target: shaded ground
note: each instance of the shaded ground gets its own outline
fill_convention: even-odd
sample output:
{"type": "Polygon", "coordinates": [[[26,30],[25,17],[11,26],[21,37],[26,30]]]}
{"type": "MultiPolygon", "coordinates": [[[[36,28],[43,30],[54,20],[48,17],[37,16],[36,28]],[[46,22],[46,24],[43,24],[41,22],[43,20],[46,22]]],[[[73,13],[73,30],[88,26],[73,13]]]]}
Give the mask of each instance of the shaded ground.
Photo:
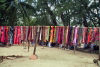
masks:
{"type": "Polygon", "coordinates": [[[27,49],[23,49],[23,47],[21,46],[13,46],[8,48],[2,47],[0,47],[0,56],[5,55],[3,56],[12,55],[18,55],[25,56],[25,57],[12,60],[4,60],[1,64],[0,62],[0,67],[97,67],[97,65],[93,63],[93,59],[98,57],[97,55],[93,54],[84,53],[77,51],[76,50],[76,54],[72,53],[74,52],[70,50],[64,50],[56,48],[51,48],[45,47],[43,50],[42,47],[38,46],[37,48],[37,52],[38,58],[37,60],[31,60],[30,61],[29,56],[31,56],[33,52],[31,51],[33,51],[33,47],[31,47],[29,52],[27,52],[27,49]]]}

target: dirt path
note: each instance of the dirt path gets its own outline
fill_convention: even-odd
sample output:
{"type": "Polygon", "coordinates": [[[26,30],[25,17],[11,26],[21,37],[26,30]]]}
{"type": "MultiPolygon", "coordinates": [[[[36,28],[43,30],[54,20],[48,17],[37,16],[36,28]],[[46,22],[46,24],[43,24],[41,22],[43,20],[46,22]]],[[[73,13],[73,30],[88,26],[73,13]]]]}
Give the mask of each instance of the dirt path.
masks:
{"type": "Polygon", "coordinates": [[[0,67],[97,67],[97,65],[93,63],[93,59],[98,57],[97,56],[97,55],[85,53],[79,52],[77,51],[75,55],[74,55],[73,51],[69,50],[64,50],[56,48],[51,48],[45,47],[43,50],[42,47],[38,46],[37,48],[37,52],[38,58],[37,60],[30,60],[29,57],[30,56],[32,55],[33,47],[30,48],[30,52],[27,52],[27,49],[23,49],[23,47],[21,46],[14,46],[7,48],[3,47],[2,49],[0,46],[0,56],[5,55],[3,56],[12,55],[16,55],[27,56],[25,57],[12,60],[4,60],[4,62],[0,63],[0,67]]]}

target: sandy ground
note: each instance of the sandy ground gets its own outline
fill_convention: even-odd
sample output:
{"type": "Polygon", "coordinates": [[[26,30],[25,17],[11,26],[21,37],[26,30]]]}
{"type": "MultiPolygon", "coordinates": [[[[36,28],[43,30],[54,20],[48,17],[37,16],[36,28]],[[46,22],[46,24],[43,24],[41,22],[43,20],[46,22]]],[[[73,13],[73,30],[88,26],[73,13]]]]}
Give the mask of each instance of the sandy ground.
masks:
{"type": "Polygon", "coordinates": [[[0,47],[0,56],[5,55],[3,56],[12,55],[17,55],[26,56],[22,58],[18,58],[13,60],[4,60],[4,62],[0,63],[0,67],[98,67],[97,65],[93,63],[93,59],[98,57],[96,56],[98,55],[93,54],[85,53],[77,51],[76,50],[76,54],[74,54],[72,50],[64,50],[56,48],[51,48],[45,47],[43,50],[41,46],[39,46],[38,45],[36,54],[38,55],[38,59],[36,60],[31,60],[30,61],[29,56],[31,56],[33,52],[33,47],[31,47],[29,52],[27,52],[27,49],[23,49],[23,47],[21,46],[13,46],[8,48],[2,47],[0,47]]]}

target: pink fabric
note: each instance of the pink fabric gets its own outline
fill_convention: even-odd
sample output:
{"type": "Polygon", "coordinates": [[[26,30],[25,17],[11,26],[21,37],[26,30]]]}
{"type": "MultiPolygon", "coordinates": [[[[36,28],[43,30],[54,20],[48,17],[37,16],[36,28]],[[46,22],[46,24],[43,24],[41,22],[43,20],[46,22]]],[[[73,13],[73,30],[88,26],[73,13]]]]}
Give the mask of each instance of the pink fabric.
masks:
{"type": "Polygon", "coordinates": [[[86,45],[87,41],[87,37],[88,29],[89,28],[85,27],[83,29],[83,34],[82,43],[85,43],[86,45]]]}
{"type": "Polygon", "coordinates": [[[1,29],[2,31],[2,26],[0,26],[0,43],[1,41],[1,31],[2,33],[1,29]]]}
{"type": "Polygon", "coordinates": [[[5,40],[5,26],[2,27],[1,38],[1,42],[3,42],[4,44],[5,40]]]}
{"type": "Polygon", "coordinates": [[[67,27],[66,36],[66,44],[68,45],[69,42],[68,41],[69,32],[68,34],[69,31],[69,26],[67,27]]]}
{"type": "Polygon", "coordinates": [[[21,44],[21,26],[18,26],[18,31],[17,36],[18,34],[17,38],[18,36],[17,40],[17,44],[21,44]]]}
{"type": "Polygon", "coordinates": [[[75,32],[74,37],[73,44],[77,44],[78,36],[78,29],[80,28],[76,27],[75,28],[75,32]]]}
{"type": "Polygon", "coordinates": [[[99,28],[99,43],[100,41],[100,26],[99,28]]]}
{"type": "Polygon", "coordinates": [[[93,42],[100,40],[99,39],[99,28],[94,28],[93,36],[92,41],[93,42]]]}

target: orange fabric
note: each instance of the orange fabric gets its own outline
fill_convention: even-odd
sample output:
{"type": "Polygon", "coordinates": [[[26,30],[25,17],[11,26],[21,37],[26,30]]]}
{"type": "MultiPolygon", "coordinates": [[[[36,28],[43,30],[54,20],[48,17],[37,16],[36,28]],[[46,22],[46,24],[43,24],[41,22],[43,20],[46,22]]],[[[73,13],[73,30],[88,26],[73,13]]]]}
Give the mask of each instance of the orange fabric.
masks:
{"type": "Polygon", "coordinates": [[[50,36],[50,42],[53,42],[54,30],[54,26],[51,26],[51,30],[50,33],[51,31],[50,36]]]}

